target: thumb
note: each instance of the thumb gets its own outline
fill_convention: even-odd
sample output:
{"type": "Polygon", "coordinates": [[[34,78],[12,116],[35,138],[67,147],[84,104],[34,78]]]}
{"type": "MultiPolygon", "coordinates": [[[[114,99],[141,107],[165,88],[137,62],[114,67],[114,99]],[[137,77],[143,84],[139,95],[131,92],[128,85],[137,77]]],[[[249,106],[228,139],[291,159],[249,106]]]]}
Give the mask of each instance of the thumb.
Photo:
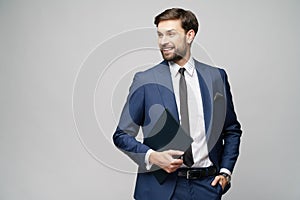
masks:
{"type": "Polygon", "coordinates": [[[212,186],[216,186],[219,181],[220,181],[220,177],[218,176],[216,176],[212,182],[211,184],[212,186]]]}

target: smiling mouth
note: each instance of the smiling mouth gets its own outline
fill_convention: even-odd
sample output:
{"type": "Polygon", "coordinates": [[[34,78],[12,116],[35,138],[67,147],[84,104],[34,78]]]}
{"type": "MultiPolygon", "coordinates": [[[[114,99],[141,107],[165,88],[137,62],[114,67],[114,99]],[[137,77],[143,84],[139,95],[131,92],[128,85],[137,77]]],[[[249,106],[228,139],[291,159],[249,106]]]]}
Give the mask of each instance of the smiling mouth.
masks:
{"type": "Polygon", "coordinates": [[[165,53],[168,53],[172,51],[174,48],[175,47],[165,47],[163,48],[160,49],[165,53]]]}

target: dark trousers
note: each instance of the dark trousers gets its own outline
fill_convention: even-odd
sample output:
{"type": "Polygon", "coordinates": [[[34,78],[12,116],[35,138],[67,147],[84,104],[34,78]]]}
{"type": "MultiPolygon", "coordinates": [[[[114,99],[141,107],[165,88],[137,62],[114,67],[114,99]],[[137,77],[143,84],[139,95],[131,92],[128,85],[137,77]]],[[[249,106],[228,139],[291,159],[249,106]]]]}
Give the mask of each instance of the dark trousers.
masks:
{"type": "Polygon", "coordinates": [[[215,176],[209,176],[199,179],[191,180],[187,180],[187,179],[182,177],[178,177],[174,193],[173,194],[171,200],[221,200],[222,194],[222,189],[221,185],[217,184],[217,186],[211,186],[211,182],[212,182],[215,176]]]}

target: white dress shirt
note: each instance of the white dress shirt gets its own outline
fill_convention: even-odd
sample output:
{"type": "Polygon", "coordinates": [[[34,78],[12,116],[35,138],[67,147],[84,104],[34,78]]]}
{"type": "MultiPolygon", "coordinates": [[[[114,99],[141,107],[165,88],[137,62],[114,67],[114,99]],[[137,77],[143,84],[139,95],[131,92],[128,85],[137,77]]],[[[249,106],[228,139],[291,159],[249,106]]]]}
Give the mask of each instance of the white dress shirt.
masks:
{"type": "MultiPolygon", "coordinates": [[[[185,78],[187,86],[188,102],[188,106],[190,129],[190,134],[194,141],[192,144],[192,148],[194,163],[193,167],[208,167],[213,165],[209,158],[208,154],[209,154],[208,150],[204,119],[203,107],[201,94],[198,76],[195,67],[194,59],[191,56],[187,63],[183,66],[186,70],[185,71],[185,78]]],[[[177,71],[182,67],[173,62],[169,62],[169,64],[174,92],[178,111],[180,120],[180,106],[179,87],[180,73],[177,71]]],[[[151,168],[151,163],[149,163],[149,156],[153,150],[149,150],[146,154],[145,161],[147,170],[151,168]]],[[[220,172],[225,172],[231,175],[230,171],[223,168],[220,172]]]]}
{"type": "MultiPolygon", "coordinates": [[[[195,67],[194,61],[191,56],[189,60],[183,67],[187,70],[185,70],[185,78],[187,86],[188,102],[188,108],[190,128],[190,134],[194,141],[192,144],[192,148],[194,163],[193,167],[208,167],[213,165],[208,156],[208,151],[206,139],[205,127],[202,100],[199,82],[198,76],[195,67]]],[[[172,80],[174,93],[175,95],[178,112],[180,113],[180,107],[179,86],[180,74],[178,71],[180,68],[180,66],[173,62],[169,62],[170,69],[172,80]]],[[[179,114],[179,119],[181,118],[179,114]]]]}

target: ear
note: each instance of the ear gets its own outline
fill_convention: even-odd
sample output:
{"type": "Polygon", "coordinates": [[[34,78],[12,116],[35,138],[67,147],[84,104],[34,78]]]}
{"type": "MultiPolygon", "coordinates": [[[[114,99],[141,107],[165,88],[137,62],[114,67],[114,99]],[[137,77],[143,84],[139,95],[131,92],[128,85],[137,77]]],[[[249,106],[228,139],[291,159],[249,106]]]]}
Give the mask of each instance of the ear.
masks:
{"type": "Polygon", "coordinates": [[[195,31],[192,29],[190,29],[186,34],[186,39],[188,44],[191,44],[194,39],[195,35],[195,31]]]}

